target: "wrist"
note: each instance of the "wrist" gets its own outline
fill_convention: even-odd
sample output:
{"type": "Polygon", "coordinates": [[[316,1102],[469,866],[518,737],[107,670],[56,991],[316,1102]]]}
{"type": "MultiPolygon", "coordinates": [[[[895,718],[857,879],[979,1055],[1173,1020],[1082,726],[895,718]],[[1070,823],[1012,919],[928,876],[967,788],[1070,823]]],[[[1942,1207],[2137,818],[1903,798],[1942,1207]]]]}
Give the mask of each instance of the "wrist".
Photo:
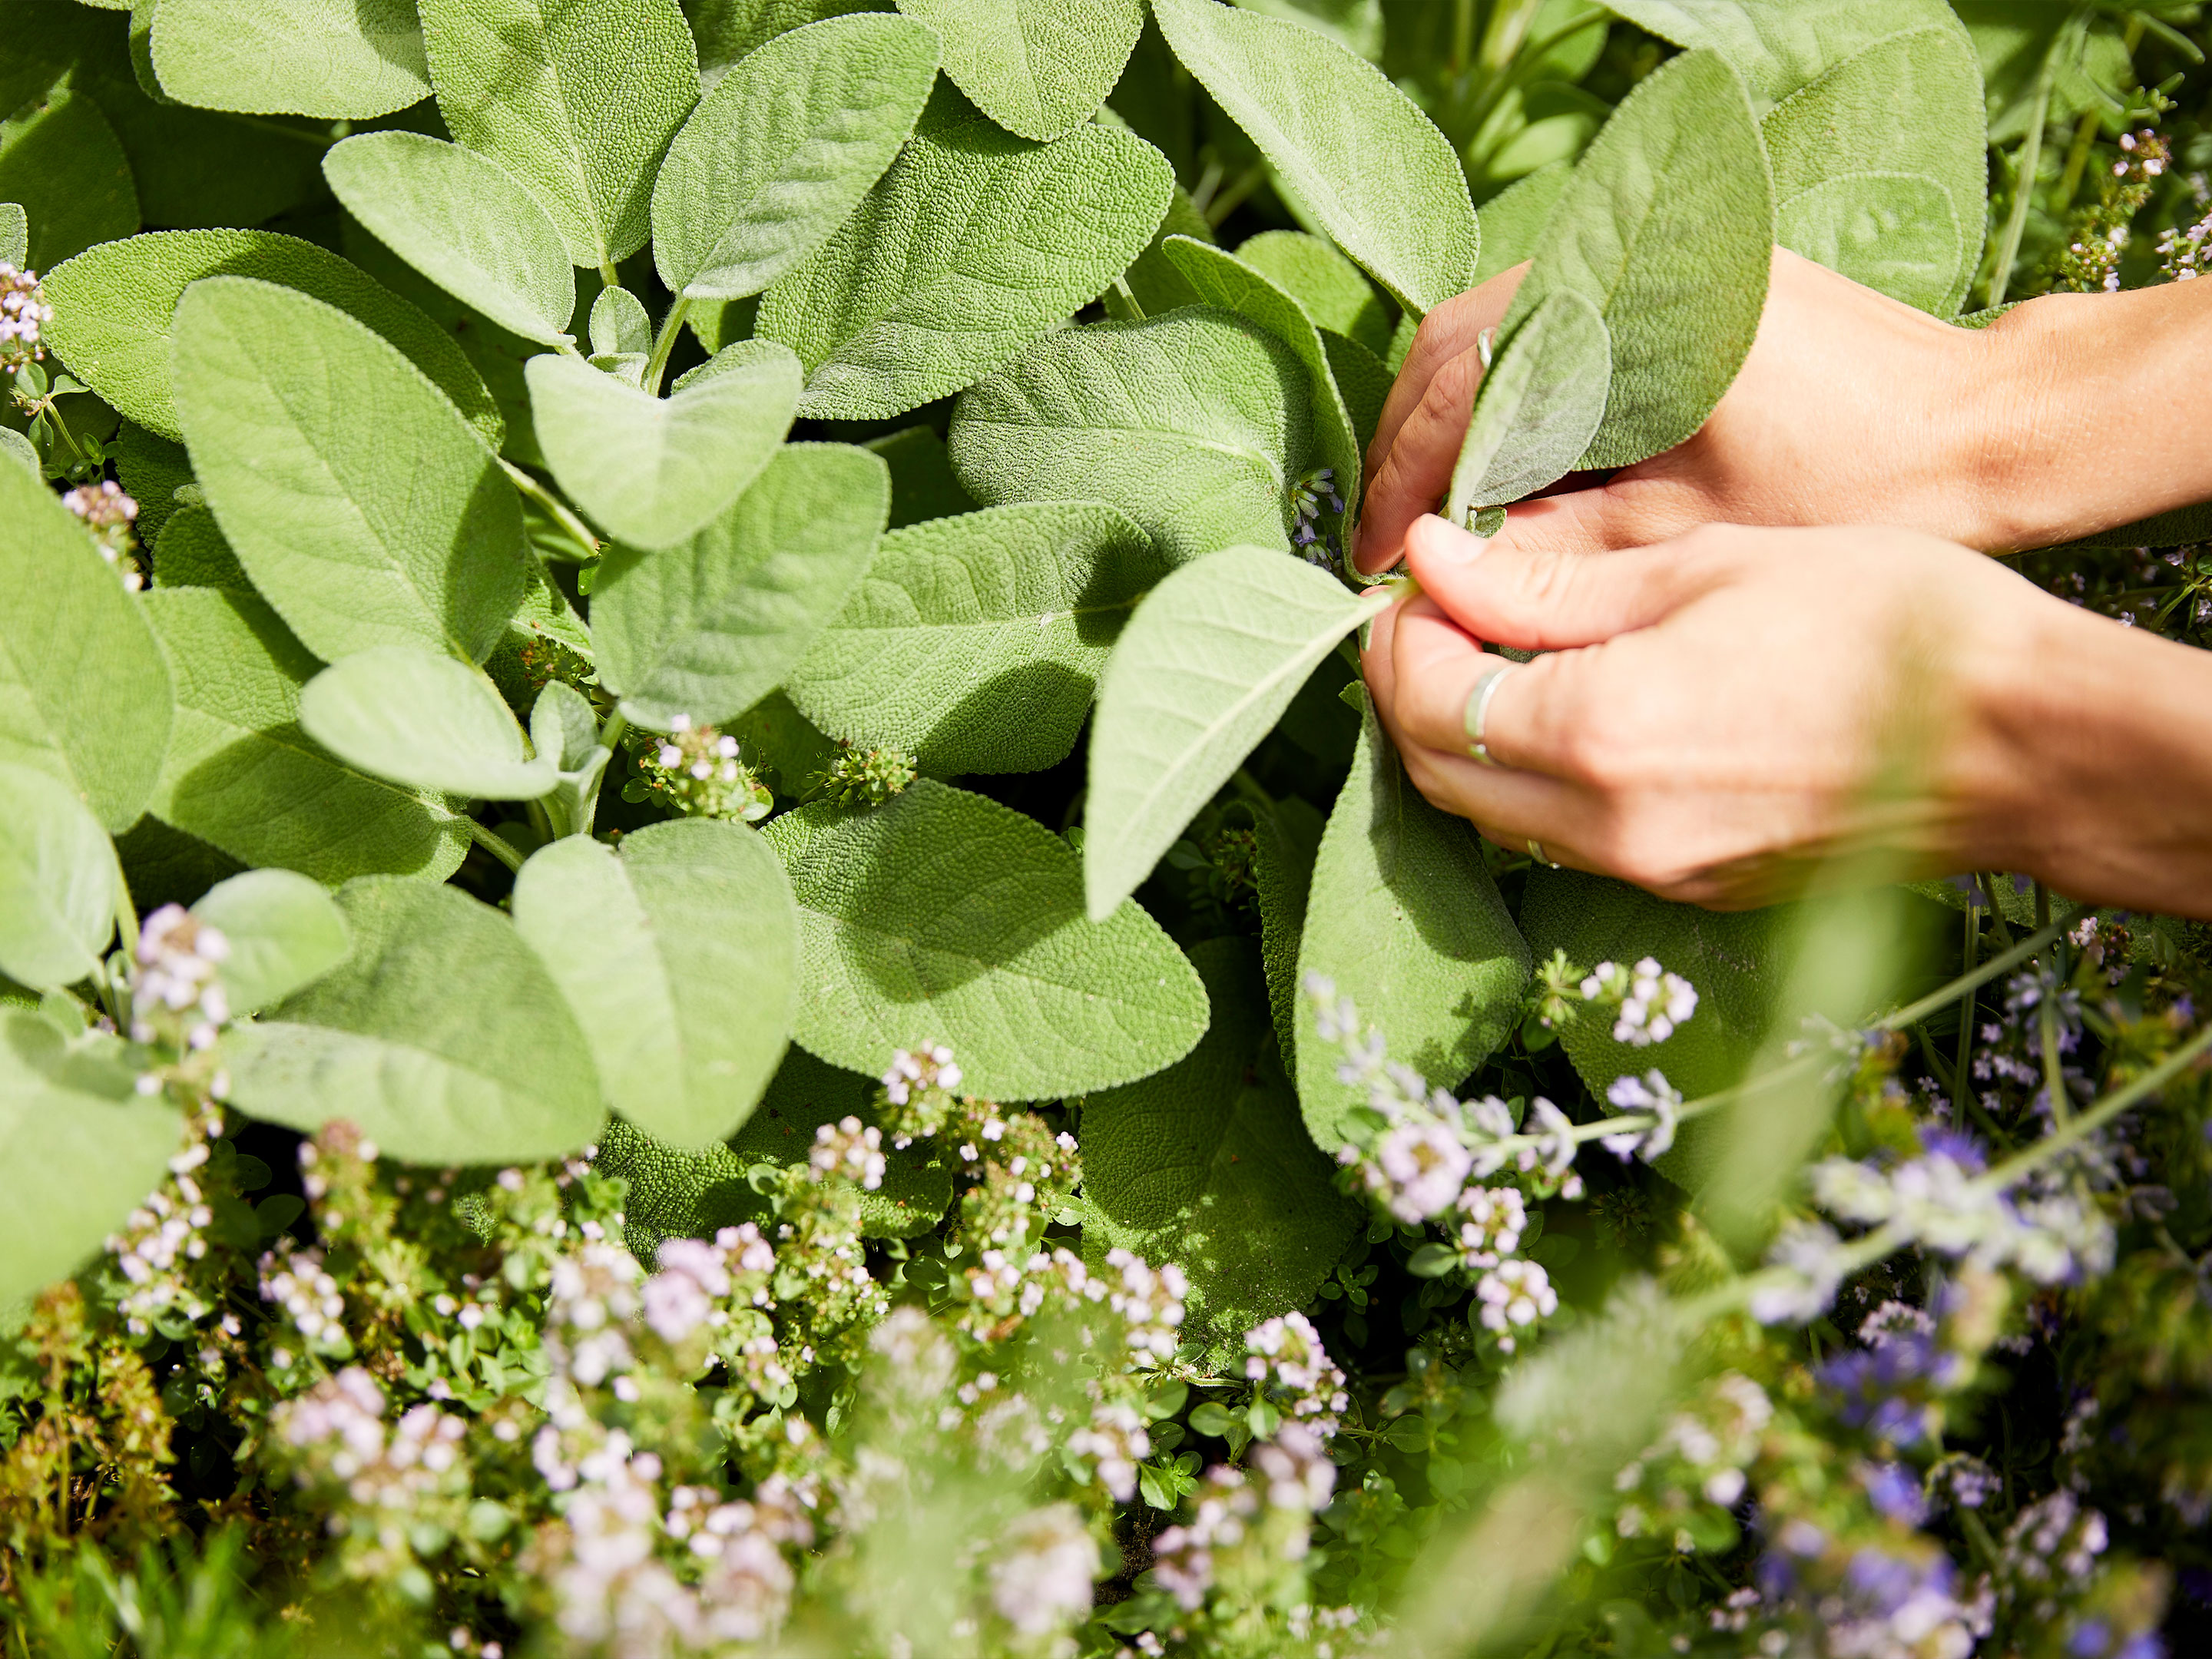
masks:
{"type": "MultiPolygon", "coordinates": [[[[1956,398],[1956,476],[1966,482],[1967,518],[1974,533],[1960,538],[1987,552],[2009,552],[2051,545],[2066,538],[2060,529],[2069,495],[2063,404],[2060,395],[2071,307],[2032,301],[1980,330],[1959,330],[1965,344],[1960,368],[1948,389],[1956,398]]],[[[2051,296],[2075,301],[2087,296],[2051,296]]]]}

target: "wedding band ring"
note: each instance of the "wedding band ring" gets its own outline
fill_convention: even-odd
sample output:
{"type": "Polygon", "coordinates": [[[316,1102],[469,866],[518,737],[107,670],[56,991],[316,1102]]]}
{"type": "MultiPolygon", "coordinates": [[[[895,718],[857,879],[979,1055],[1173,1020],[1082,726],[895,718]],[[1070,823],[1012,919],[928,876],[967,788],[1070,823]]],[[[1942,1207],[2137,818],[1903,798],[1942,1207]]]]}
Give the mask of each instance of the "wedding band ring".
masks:
{"type": "Polygon", "coordinates": [[[1486,742],[1486,720],[1492,700],[1503,679],[1519,665],[1510,660],[1501,660],[1471,690],[1465,706],[1463,726],[1469,743],[1469,755],[1480,764],[1492,768],[1501,765],[1489,752],[1486,742]]]}

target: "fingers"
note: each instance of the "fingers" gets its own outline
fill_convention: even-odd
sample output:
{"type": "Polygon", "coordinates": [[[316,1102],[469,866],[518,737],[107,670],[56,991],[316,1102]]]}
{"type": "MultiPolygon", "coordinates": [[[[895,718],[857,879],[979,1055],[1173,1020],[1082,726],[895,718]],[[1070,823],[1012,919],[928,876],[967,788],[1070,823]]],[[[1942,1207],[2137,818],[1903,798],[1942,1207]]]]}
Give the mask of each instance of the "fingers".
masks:
{"type": "Polygon", "coordinates": [[[1735,575],[1755,553],[1755,532],[1711,526],[1673,543],[1616,552],[1567,553],[1526,547],[1500,538],[1486,542],[1431,515],[1416,521],[1407,539],[1409,567],[1428,597],[1460,628],[1476,637],[1526,650],[1553,651],[1603,642],[1620,634],[1651,626],[1735,575]]]}
{"type": "Polygon", "coordinates": [[[1696,489],[1675,477],[1647,474],[1672,467],[1672,454],[1617,476],[1604,484],[1513,505],[1496,543],[1559,553],[1587,553],[1647,546],[1678,537],[1717,517],[1715,508],[1696,489]]]}
{"type": "Polygon", "coordinates": [[[1480,348],[1470,348],[1435,368],[1419,404],[1408,414],[1366,490],[1358,529],[1354,563],[1370,574],[1397,562],[1408,527],[1423,514],[1435,511],[1449,487],[1483,374],[1480,348]]]}

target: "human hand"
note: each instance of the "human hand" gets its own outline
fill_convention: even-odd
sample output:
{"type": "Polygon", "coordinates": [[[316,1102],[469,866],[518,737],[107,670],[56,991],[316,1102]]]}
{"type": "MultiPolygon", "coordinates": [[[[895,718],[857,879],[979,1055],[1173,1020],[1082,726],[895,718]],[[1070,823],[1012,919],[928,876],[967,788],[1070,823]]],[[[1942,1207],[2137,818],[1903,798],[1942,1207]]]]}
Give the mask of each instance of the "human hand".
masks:
{"type": "Polygon", "coordinates": [[[1535,841],[1550,860],[1623,878],[1668,897],[1729,909],[1772,902],[1801,889],[1814,868],[1843,854],[1888,854],[1886,878],[1994,868],[2036,872],[2050,849],[2022,837],[2061,816],[2040,810],[2055,735],[2033,714],[2081,627],[2116,629],[2050,598],[1993,560],[1908,531],[1698,529],[1673,543],[1622,553],[1570,554],[1491,543],[1428,516],[1414,524],[1407,546],[1422,594],[1377,619],[1364,659],[1369,690],[1415,784],[1431,801],[1518,852],[1535,841]],[[1494,768],[1472,760],[1464,721],[1470,692],[1505,659],[1481,652],[1481,639],[1550,653],[1508,670],[1489,702],[1485,735],[1494,768]]]}
{"type": "MultiPolygon", "coordinates": [[[[1650,544],[1709,522],[1798,526],[1876,522],[1905,526],[1985,549],[2040,544],[2020,515],[2026,501],[2008,475],[2017,448],[2005,436],[2029,422],[2046,375],[2012,349],[2022,336],[2019,326],[1981,333],[1947,324],[1778,247],[1767,306],[1744,369],[1705,426],[1680,447],[1601,481],[1512,508],[1505,533],[1513,544],[1572,552],[1650,544]]],[[[1354,555],[1360,569],[1373,574],[1396,563],[1413,522],[1436,508],[1449,483],[1481,375],[1479,336],[1501,321],[1528,268],[1524,264],[1428,313],[1385,405],[1368,458],[1368,481],[1354,555]]]]}

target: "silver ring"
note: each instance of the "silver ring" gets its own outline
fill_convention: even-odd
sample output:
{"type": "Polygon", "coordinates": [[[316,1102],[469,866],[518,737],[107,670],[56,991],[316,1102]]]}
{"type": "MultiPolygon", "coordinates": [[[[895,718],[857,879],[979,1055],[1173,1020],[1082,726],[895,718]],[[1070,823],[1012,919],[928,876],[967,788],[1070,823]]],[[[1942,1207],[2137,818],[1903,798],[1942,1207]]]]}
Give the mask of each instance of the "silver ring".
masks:
{"type": "Polygon", "coordinates": [[[1504,677],[1520,665],[1506,659],[1490,670],[1469,692],[1463,715],[1463,726],[1470,744],[1469,754],[1478,763],[1492,768],[1501,765],[1489,752],[1486,743],[1486,720],[1492,700],[1504,677]]]}

